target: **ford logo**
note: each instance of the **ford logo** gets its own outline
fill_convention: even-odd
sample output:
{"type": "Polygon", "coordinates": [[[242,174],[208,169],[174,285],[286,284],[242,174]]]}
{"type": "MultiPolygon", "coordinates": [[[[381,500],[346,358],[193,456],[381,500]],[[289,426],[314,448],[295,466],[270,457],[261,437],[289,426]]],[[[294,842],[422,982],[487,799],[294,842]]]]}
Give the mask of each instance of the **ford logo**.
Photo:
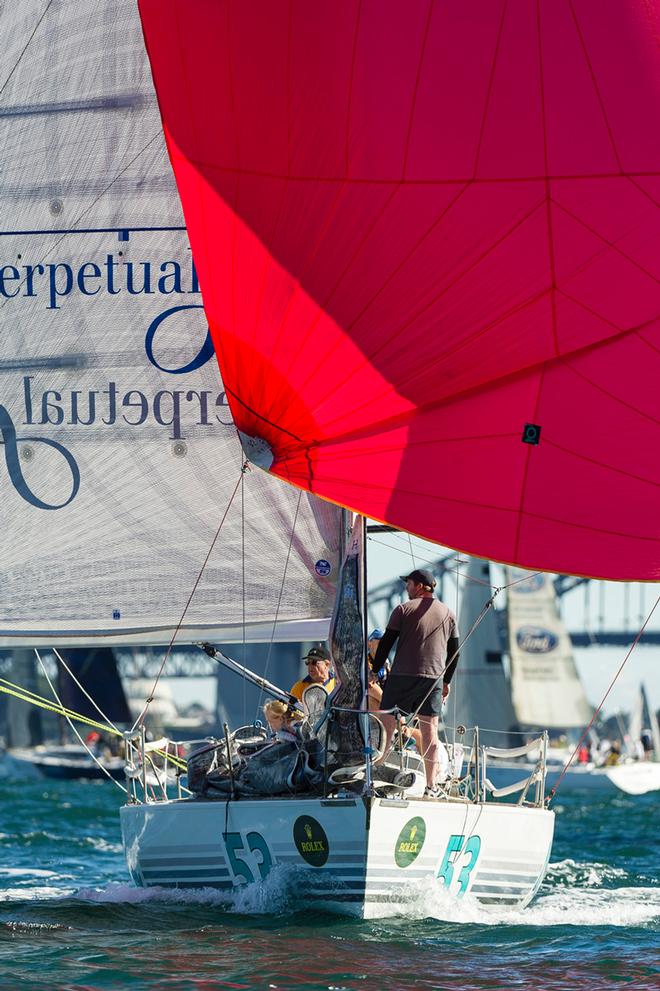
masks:
{"type": "Polygon", "coordinates": [[[518,629],[516,633],[516,641],[521,650],[531,653],[547,653],[555,649],[558,644],[558,637],[553,633],[547,630],[541,628],[529,626],[525,626],[518,629]]]}

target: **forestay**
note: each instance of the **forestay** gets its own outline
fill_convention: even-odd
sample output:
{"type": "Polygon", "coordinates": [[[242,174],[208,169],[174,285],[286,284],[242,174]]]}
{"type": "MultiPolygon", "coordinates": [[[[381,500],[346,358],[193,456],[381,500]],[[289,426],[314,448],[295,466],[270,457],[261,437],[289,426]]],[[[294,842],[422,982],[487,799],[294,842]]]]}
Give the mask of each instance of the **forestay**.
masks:
{"type": "Polygon", "coordinates": [[[244,460],[220,378],[202,307],[202,300],[164,142],[136,7],[132,2],[80,0],[74,4],[34,2],[5,6],[0,64],[0,143],[4,151],[0,179],[0,459],[2,594],[0,644],[168,641],[178,623],[235,488],[236,493],[201,582],[184,619],[179,639],[301,639],[325,637],[334,599],[340,512],[256,470],[240,475],[244,460]]]}

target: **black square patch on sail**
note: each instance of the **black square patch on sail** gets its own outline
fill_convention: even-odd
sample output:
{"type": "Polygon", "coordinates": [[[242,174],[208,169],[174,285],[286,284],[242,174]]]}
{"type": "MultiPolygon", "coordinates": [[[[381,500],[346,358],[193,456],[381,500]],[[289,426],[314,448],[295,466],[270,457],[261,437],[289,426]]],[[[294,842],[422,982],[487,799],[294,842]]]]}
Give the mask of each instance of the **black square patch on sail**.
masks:
{"type": "Polygon", "coordinates": [[[541,426],[536,424],[527,423],[524,427],[522,437],[522,442],[527,444],[538,445],[540,441],[541,426]]]}

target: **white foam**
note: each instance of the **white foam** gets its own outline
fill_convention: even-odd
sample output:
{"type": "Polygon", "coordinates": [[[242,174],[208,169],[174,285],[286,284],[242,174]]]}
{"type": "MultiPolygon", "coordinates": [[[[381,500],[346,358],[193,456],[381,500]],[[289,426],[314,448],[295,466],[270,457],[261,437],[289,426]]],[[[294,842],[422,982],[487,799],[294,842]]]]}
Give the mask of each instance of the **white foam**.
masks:
{"type": "Polygon", "coordinates": [[[605,926],[628,927],[642,926],[660,919],[660,889],[648,887],[625,887],[593,890],[579,887],[565,887],[556,892],[542,893],[525,909],[482,905],[473,897],[467,896],[463,899],[455,899],[437,885],[432,878],[414,886],[412,897],[403,914],[409,918],[433,918],[444,921],[492,926],[517,925],[546,927],[551,926],[605,926]]]}
{"type": "Polygon", "coordinates": [[[628,877],[628,873],[623,869],[599,862],[583,863],[570,859],[565,860],[550,864],[548,870],[545,881],[546,885],[594,888],[599,887],[608,882],[620,881],[628,877]]]}
{"type": "Polygon", "coordinates": [[[113,903],[136,904],[153,903],[218,905],[238,914],[278,914],[285,911],[294,911],[303,905],[296,906],[291,890],[297,869],[277,865],[265,880],[248,885],[242,885],[230,891],[209,887],[199,888],[178,888],[160,887],[138,888],[132,885],[112,882],[102,888],[82,888],[75,893],[76,898],[97,903],[113,903]]]}
{"type": "Polygon", "coordinates": [[[129,884],[110,882],[107,886],[100,888],[83,888],[75,891],[75,898],[94,903],[125,904],[161,903],[222,904],[227,900],[225,892],[212,888],[184,889],[162,888],[155,886],[147,888],[139,888],[129,884]]]}
{"type": "MultiPolygon", "coordinates": [[[[44,877],[51,877],[62,876],[52,871],[41,869],[15,868],[0,868],[0,876],[21,876],[44,877]]],[[[72,875],[66,875],[66,877],[70,877],[72,875]]]]}
{"type": "Polygon", "coordinates": [[[0,902],[10,902],[15,900],[23,902],[28,901],[34,901],[58,899],[69,897],[74,893],[74,889],[66,889],[50,886],[36,886],[38,887],[8,888],[0,890],[0,902]]]}
{"type": "MultiPolygon", "coordinates": [[[[601,926],[636,927],[660,920],[660,887],[602,887],[603,883],[627,877],[626,872],[603,864],[581,864],[569,859],[552,865],[545,886],[529,907],[521,909],[492,905],[486,907],[470,896],[458,900],[433,878],[417,881],[405,891],[405,901],[393,903],[390,912],[383,905],[384,913],[412,919],[432,918],[453,923],[491,926],[518,925],[537,927],[568,926],[601,926]]],[[[277,866],[264,881],[226,891],[210,888],[137,888],[131,884],[111,883],[102,888],[82,888],[75,893],[76,898],[95,903],[215,905],[233,913],[248,915],[289,914],[306,909],[305,884],[308,878],[299,877],[299,868],[277,866]]]]}

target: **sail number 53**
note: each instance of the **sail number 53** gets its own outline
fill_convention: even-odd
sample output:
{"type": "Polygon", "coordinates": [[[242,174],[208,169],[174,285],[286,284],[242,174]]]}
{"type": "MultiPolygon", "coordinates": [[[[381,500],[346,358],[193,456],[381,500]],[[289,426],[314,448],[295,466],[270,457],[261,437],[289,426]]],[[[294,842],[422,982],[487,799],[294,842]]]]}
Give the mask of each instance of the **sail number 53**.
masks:
{"type": "Polygon", "coordinates": [[[437,879],[443,880],[445,888],[449,889],[452,885],[455,872],[458,871],[457,875],[458,889],[457,894],[460,898],[467,890],[471,874],[479,855],[481,844],[480,836],[472,835],[466,840],[465,834],[452,834],[449,839],[444,855],[437,873],[437,879]]]}
{"type": "Polygon", "coordinates": [[[230,869],[235,879],[239,884],[255,882],[255,873],[243,854],[249,853],[251,862],[255,865],[261,879],[265,879],[272,866],[272,857],[267,843],[262,835],[253,831],[244,835],[238,832],[223,833],[223,837],[230,869]]]}

